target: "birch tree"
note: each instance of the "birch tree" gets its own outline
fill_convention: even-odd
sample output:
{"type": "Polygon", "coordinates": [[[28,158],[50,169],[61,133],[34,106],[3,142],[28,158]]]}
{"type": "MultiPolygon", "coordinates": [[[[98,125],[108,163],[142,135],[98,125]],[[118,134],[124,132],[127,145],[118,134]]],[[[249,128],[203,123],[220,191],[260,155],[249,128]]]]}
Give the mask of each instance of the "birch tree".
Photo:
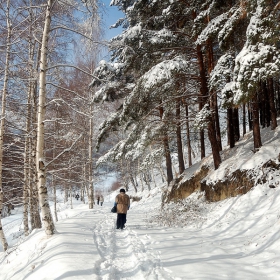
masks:
{"type": "Polygon", "coordinates": [[[6,100],[8,92],[9,69],[10,58],[12,29],[12,24],[10,18],[10,0],[7,0],[6,5],[6,19],[7,29],[6,50],[6,54],[4,74],[4,79],[2,93],[1,115],[0,126],[0,237],[1,241],[4,251],[6,251],[8,247],[8,244],[4,234],[1,221],[1,217],[3,206],[3,189],[2,184],[3,162],[3,156],[4,134],[5,129],[6,107],[6,100]]]}
{"type": "Polygon", "coordinates": [[[48,197],[46,182],[46,169],[44,157],[44,125],[46,110],[46,83],[47,65],[48,45],[48,41],[50,34],[51,19],[52,11],[52,7],[55,1],[53,0],[48,0],[46,8],[45,19],[41,44],[40,68],[39,79],[39,88],[38,111],[37,134],[36,164],[37,170],[38,187],[39,197],[39,204],[41,209],[42,221],[47,235],[52,235],[55,231],[55,227],[52,216],[49,204],[48,197]]]}

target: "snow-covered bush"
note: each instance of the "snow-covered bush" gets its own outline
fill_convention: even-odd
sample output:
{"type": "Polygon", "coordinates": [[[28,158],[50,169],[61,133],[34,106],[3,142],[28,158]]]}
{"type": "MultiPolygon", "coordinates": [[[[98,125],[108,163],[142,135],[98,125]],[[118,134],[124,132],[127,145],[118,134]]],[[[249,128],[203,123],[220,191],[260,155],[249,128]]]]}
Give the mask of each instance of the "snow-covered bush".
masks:
{"type": "Polygon", "coordinates": [[[203,193],[197,192],[183,200],[177,201],[176,203],[172,202],[163,206],[155,215],[147,216],[146,221],[148,223],[155,223],[159,225],[173,227],[183,227],[189,225],[198,225],[206,221],[209,207],[208,208],[209,203],[205,201],[205,197],[204,197],[203,193]]]}

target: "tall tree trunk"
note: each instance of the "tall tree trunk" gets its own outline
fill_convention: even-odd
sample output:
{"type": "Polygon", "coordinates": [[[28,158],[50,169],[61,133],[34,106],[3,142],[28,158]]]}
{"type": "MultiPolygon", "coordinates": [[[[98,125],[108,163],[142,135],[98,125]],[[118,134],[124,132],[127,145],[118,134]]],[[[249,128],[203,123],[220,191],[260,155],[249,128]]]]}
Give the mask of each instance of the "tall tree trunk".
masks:
{"type": "Polygon", "coordinates": [[[129,177],[131,182],[134,188],[135,192],[136,194],[137,192],[137,188],[135,182],[133,178],[133,174],[132,176],[131,172],[130,170],[129,177]]]}
{"type": "MultiPolygon", "coordinates": [[[[213,114],[215,125],[216,135],[217,143],[218,141],[219,150],[222,151],[221,133],[220,129],[219,114],[218,107],[217,94],[215,91],[211,91],[210,96],[210,106],[214,113],[214,116],[213,114]]],[[[211,39],[208,39],[207,42],[208,65],[208,75],[210,76],[214,68],[214,58],[213,47],[211,39]]]]}
{"type": "Polygon", "coordinates": [[[268,89],[269,85],[266,83],[265,82],[266,87],[265,88],[265,126],[268,127],[270,126],[271,120],[271,114],[269,95],[269,87],[268,89]]]}
{"type": "MultiPolygon", "coordinates": [[[[201,111],[205,103],[205,99],[206,99],[208,93],[206,76],[205,73],[203,58],[203,56],[200,45],[197,45],[197,53],[199,70],[201,85],[201,87],[198,101],[199,103],[199,111],[201,111]]],[[[201,154],[201,158],[202,160],[205,156],[206,155],[205,150],[205,140],[204,131],[202,128],[200,131],[200,144],[201,154]]]]}
{"type": "MultiPolygon", "coordinates": [[[[31,225],[31,230],[42,227],[41,216],[40,218],[39,199],[37,184],[38,186],[38,180],[36,160],[37,134],[37,117],[38,119],[37,112],[37,101],[38,97],[37,95],[38,83],[36,79],[30,84],[32,85],[31,90],[31,105],[30,120],[31,128],[30,149],[31,153],[29,159],[29,167],[30,165],[29,174],[30,181],[29,192],[30,219],[31,225]]],[[[36,67],[36,71],[39,72],[39,68],[41,52],[38,47],[37,54],[36,67]]]]}
{"type": "Polygon", "coordinates": [[[84,164],[83,167],[83,176],[82,174],[83,178],[83,188],[82,186],[83,192],[82,191],[83,195],[81,198],[82,199],[84,200],[82,200],[85,204],[85,198],[86,184],[87,186],[86,180],[87,182],[86,175],[86,164],[84,164]]]}
{"type": "Polygon", "coordinates": [[[145,182],[147,186],[149,191],[151,190],[150,182],[149,177],[147,174],[147,169],[144,174],[143,172],[143,179],[145,182]]]}
{"type": "Polygon", "coordinates": [[[56,183],[54,179],[54,175],[52,175],[52,180],[53,184],[52,182],[53,188],[53,197],[54,195],[53,199],[54,203],[54,209],[55,219],[56,223],[58,221],[57,208],[57,202],[56,187],[56,183]]]}
{"type": "Polygon", "coordinates": [[[89,137],[88,152],[89,170],[89,184],[88,195],[88,199],[89,209],[93,209],[94,203],[94,196],[93,179],[93,170],[92,165],[93,167],[92,152],[92,148],[93,150],[92,143],[92,136],[93,132],[92,123],[92,118],[90,118],[89,123],[90,128],[89,129],[89,137]]]}
{"type": "Polygon", "coordinates": [[[189,167],[192,166],[192,161],[191,148],[190,133],[189,118],[188,105],[186,102],[185,106],[186,116],[186,129],[187,139],[188,155],[188,161],[189,167]]]}
{"type": "MultiPolygon", "coordinates": [[[[167,181],[168,185],[173,180],[172,165],[171,157],[170,153],[169,146],[168,136],[166,132],[164,132],[163,139],[164,152],[165,156],[166,163],[167,177],[167,181]]],[[[160,117],[162,120],[163,116],[163,107],[160,107],[159,111],[160,113],[160,117]]]]}
{"type": "Polygon", "coordinates": [[[212,97],[213,106],[215,114],[214,116],[216,132],[216,137],[218,144],[219,150],[222,151],[222,140],[220,126],[219,115],[218,108],[217,93],[215,92],[213,92],[211,93],[212,97]]]}
{"type": "Polygon", "coordinates": [[[24,232],[25,236],[28,236],[29,234],[29,230],[28,213],[29,205],[28,192],[29,194],[27,187],[27,180],[24,181],[23,192],[23,220],[24,232]]]}
{"type": "Polygon", "coordinates": [[[266,124],[266,102],[265,97],[266,87],[265,82],[260,82],[260,92],[258,93],[259,107],[258,105],[259,111],[259,117],[260,125],[264,128],[266,124]]]}
{"type": "MultiPolygon", "coordinates": [[[[29,51],[29,63],[28,67],[29,75],[28,89],[27,98],[27,103],[26,126],[25,147],[24,158],[24,176],[23,180],[24,184],[23,189],[23,218],[24,230],[26,237],[29,233],[28,209],[29,211],[31,229],[35,228],[34,221],[33,209],[32,200],[32,190],[33,186],[32,177],[32,170],[33,166],[32,161],[32,119],[33,121],[32,105],[34,90],[34,65],[33,63],[36,43],[32,40],[33,26],[33,19],[32,8],[29,11],[29,35],[28,39],[29,51]]],[[[32,5],[32,1],[29,1],[29,7],[33,6],[32,5]]],[[[38,67],[35,68],[38,70],[38,67]]]]}
{"type": "Polygon", "coordinates": [[[6,50],[6,54],[4,74],[3,88],[2,95],[1,113],[0,128],[0,238],[3,248],[4,251],[6,251],[8,247],[8,245],[2,226],[1,218],[2,219],[3,197],[3,184],[2,180],[3,172],[3,157],[4,135],[5,128],[6,108],[6,102],[8,85],[9,73],[10,52],[11,50],[11,35],[12,28],[10,18],[10,0],[7,0],[6,9],[6,14],[7,32],[6,50]]]}
{"type": "Polygon", "coordinates": [[[240,134],[239,121],[239,117],[238,108],[233,108],[233,119],[234,135],[234,141],[236,142],[240,140],[240,134]]]}
{"type": "Polygon", "coordinates": [[[180,114],[181,114],[180,110],[181,102],[179,97],[176,101],[176,127],[177,145],[178,158],[179,168],[179,174],[181,174],[183,173],[185,169],[183,153],[182,139],[181,136],[181,123],[180,114]]]}
{"type": "MultiPolygon", "coordinates": [[[[261,101],[259,102],[260,106],[260,108],[262,108],[263,112],[262,122],[261,122],[263,129],[264,127],[268,127],[270,126],[271,118],[270,102],[269,97],[269,87],[268,83],[264,82],[261,82],[261,89],[262,89],[259,94],[261,95],[261,101]]],[[[260,109],[260,112],[261,114],[261,110],[260,109]]]]}
{"type": "Polygon", "coordinates": [[[260,130],[259,117],[259,110],[257,94],[256,92],[252,99],[252,112],[253,130],[254,148],[255,150],[260,148],[262,146],[260,130]]]}
{"type": "MultiPolygon", "coordinates": [[[[31,182],[30,172],[28,171],[32,168],[29,164],[31,155],[30,156],[31,150],[30,151],[31,146],[30,144],[31,138],[30,140],[31,128],[30,120],[31,102],[31,83],[29,83],[27,107],[26,128],[25,142],[24,145],[25,145],[24,150],[24,156],[23,187],[23,218],[24,232],[26,237],[29,233],[29,225],[28,216],[29,202],[31,201],[29,198],[31,182]]],[[[30,204],[30,208],[31,210],[31,206],[30,204]]],[[[31,212],[30,215],[31,217],[31,212]]]]}
{"type": "Polygon", "coordinates": [[[144,189],[143,178],[143,174],[141,170],[140,172],[140,161],[138,158],[137,170],[138,168],[138,173],[140,178],[141,186],[141,190],[143,193],[144,189]]]}
{"type": "MultiPolygon", "coordinates": [[[[217,141],[216,135],[217,135],[215,127],[215,125],[213,122],[213,118],[211,115],[208,120],[208,135],[211,145],[214,163],[215,168],[216,170],[219,166],[221,162],[221,158],[219,152],[220,150],[219,145],[217,141]]],[[[203,57],[202,53],[201,48],[198,44],[197,46],[198,62],[199,66],[199,70],[202,88],[201,86],[202,98],[203,101],[208,95],[207,79],[205,73],[204,65],[203,61],[203,57]]],[[[205,104],[205,101],[200,104],[205,104]]]]}
{"type": "Polygon", "coordinates": [[[248,117],[249,131],[252,131],[253,127],[252,116],[252,107],[250,102],[248,102],[248,117]]]}
{"type": "Polygon", "coordinates": [[[276,90],[277,95],[276,93],[277,100],[276,98],[276,104],[277,116],[279,116],[280,114],[280,91],[279,82],[278,80],[275,84],[276,90]]]}
{"type": "Polygon", "coordinates": [[[40,72],[39,79],[39,93],[38,108],[37,115],[38,113],[37,136],[37,140],[36,161],[38,181],[38,185],[39,203],[41,210],[42,221],[44,226],[45,231],[47,235],[53,235],[55,232],[55,228],[49,204],[48,197],[46,182],[46,170],[44,156],[44,126],[46,106],[46,80],[47,64],[48,44],[48,40],[50,31],[51,17],[51,7],[53,6],[54,0],[48,0],[47,3],[45,19],[42,39],[41,46],[40,72]]]}
{"type": "Polygon", "coordinates": [[[270,78],[268,80],[268,92],[270,108],[271,118],[271,130],[275,130],[277,126],[277,114],[275,104],[274,97],[274,93],[273,80],[274,79],[270,78]]]}
{"type": "MultiPolygon", "coordinates": [[[[4,233],[1,221],[1,218],[0,220],[0,235],[1,243],[3,247],[3,250],[6,251],[8,247],[8,244],[6,239],[4,233]]],[[[3,203],[3,192],[4,191],[0,190],[0,218],[2,217],[3,203]]]]}
{"type": "Polygon", "coordinates": [[[234,132],[233,117],[233,112],[232,108],[228,108],[227,111],[227,131],[228,139],[228,143],[231,149],[232,148],[235,146],[234,132]]]}
{"type": "Polygon", "coordinates": [[[246,133],[246,105],[244,102],[242,108],[243,112],[242,110],[243,114],[243,118],[242,120],[243,128],[243,138],[246,133]]]}
{"type": "MultiPolygon", "coordinates": [[[[196,46],[197,63],[198,63],[199,74],[201,86],[200,91],[198,98],[199,112],[203,107],[206,102],[206,101],[208,94],[207,80],[203,58],[203,54],[201,48],[201,47],[198,43],[196,46]]],[[[204,132],[202,129],[200,132],[200,141],[201,155],[201,159],[205,157],[205,149],[204,132]]],[[[193,20],[195,20],[196,16],[196,12],[194,11],[192,12],[193,20]]]]}
{"type": "Polygon", "coordinates": [[[212,117],[210,116],[208,120],[208,135],[211,146],[213,156],[214,166],[215,169],[219,169],[218,168],[221,163],[221,159],[219,151],[219,146],[216,138],[216,134],[214,122],[212,117]]]}
{"type": "MultiPolygon", "coordinates": [[[[58,221],[57,208],[57,203],[56,186],[56,181],[54,177],[54,174],[52,174],[52,181],[53,195],[54,211],[55,219],[56,223],[58,221]]],[[[55,130],[55,132],[54,132],[57,138],[58,140],[60,136],[59,129],[58,121],[57,120],[59,116],[59,110],[58,106],[55,106],[56,114],[56,119],[54,124],[55,130]]],[[[52,157],[54,160],[55,156],[56,146],[56,141],[54,141],[53,149],[53,153],[52,157]]]]}

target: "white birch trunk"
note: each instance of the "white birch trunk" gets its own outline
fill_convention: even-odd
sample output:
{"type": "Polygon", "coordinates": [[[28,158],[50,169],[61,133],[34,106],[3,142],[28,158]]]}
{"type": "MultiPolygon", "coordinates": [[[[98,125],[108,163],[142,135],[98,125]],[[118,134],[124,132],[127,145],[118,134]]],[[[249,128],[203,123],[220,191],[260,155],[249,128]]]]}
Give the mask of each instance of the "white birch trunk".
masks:
{"type": "MultiPolygon", "coordinates": [[[[28,213],[28,201],[29,203],[28,196],[29,191],[28,193],[27,185],[26,174],[24,174],[25,180],[24,178],[23,195],[23,218],[24,232],[25,236],[28,236],[29,234],[29,230],[28,213]]],[[[24,173],[26,172],[25,170],[24,173]]]]}
{"type": "Polygon", "coordinates": [[[50,31],[51,17],[51,8],[55,0],[48,0],[46,10],[45,20],[42,39],[41,46],[40,68],[39,81],[39,92],[38,109],[37,113],[38,117],[37,122],[37,143],[36,158],[36,162],[38,181],[38,186],[37,184],[39,199],[39,203],[41,210],[41,216],[45,231],[46,235],[51,235],[55,233],[55,228],[49,204],[48,197],[46,182],[46,171],[44,159],[44,127],[46,104],[46,77],[47,65],[48,43],[48,39],[50,31]]]}
{"type": "MultiPolygon", "coordinates": [[[[32,84],[32,89],[31,102],[32,100],[31,125],[32,135],[30,143],[31,145],[31,151],[30,164],[31,179],[30,191],[31,193],[30,200],[31,198],[30,205],[32,209],[31,214],[33,222],[32,225],[32,229],[37,228],[42,228],[42,224],[40,215],[39,210],[39,200],[37,184],[38,186],[38,180],[36,162],[36,158],[37,136],[37,90],[38,82],[34,81],[32,84]]],[[[38,49],[36,65],[36,71],[39,72],[40,56],[41,54],[40,49],[38,49]]]]}
{"type": "MultiPolygon", "coordinates": [[[[30,139],[28,135],[30,127],[29,126],[29,116],[27,116],[26,125],[26,133],[25,142],[24,161],[24,173],[23,184],[24,182],[23,191],[23,218],[24,232],[25,236],[29,235],[29,223],[28,219],[29,199],[28,200],[30,191],[28,187],[29,177],[29,165],[28,167],[29,161],[28,155],[29,153],[29,143],[30,139]]],[[[30,106],[28,100],[28,107],[30,106]]],[[[28,95],[30,94],[28,91],[28,95]]],[[[29,101],[29,96],[28,99],[29,101]]]]}
{"type": "MultiPolygon", "coordinates": [[[[0,220],[0,235],[1,243],[3,247],[3,250],[6,251],[8,247],[8,244],[4,234],[2,226],[1,219],[0,220]]],[[[2,217],[3,201],[3,193],[0,189],[0,218],[2,217]]]]}
{"type": "Polygon", "coordinates": [[[83,167],[83,181],[81,193],[81,199],[85,205],[85,201],[86,185],[86,164],[84,164],[83,167]]]}
{"type": "Polygon", "coordinates": [[[10,6],[10,0],[7,0],[6,18],[7,24],[7,31],[8,31],[7,35],[6,56],[3,87],[2,100],[1,120],[0,123],[0,238],[3,248],[4,251],[6,251],[8,247],[8,245],[2,226],[1,218],[2,219],[3,197],[2,175],[3,169],[3,146],[4,142],[3,140],[4,136],[5,124],[6,104],[7,92],[8,81],[9,69],[10,54],[11,46],[11,25],[9,12],[10,6]]]}
{"type": "MultiPolygon", "coordinates": [[[[93,131],[92,126],[92,118],[90,118],[89,123],[90,127],[89,136],[88,156],[89,156],[89,182],[88,195],[88,199],[89,209],[93,209],[94,201],[94,194],[93,181],[93,177],[92,172],[93,174],[92,165],[93,167],[92,156],[92,149],[93,151],[92,142],[93,131]]],[[[92,111],[92,106],[90,106],[90,114],[92,111]]]]}
{"type": "MultiPolygon", "coordinates": [[[[30,17],[29,24],[29,68],[29,80],[27,98],[27,106],[26,129],[25,143],[24,162],[24,176],[23,183],[24,181],[23,192],[23,216],[24,232],[26,237],[29,233],[28,209],[30,214],[31,227],[34,228],[34,217],[32,212],[33,208],[31,202],[32,204],[32,175],[31,171],[32,165],[31,154],[32,150],[31,139],[31,132],[32,110],[32,99],[34,92],[34,82],[32,81],[33,77],[33,65],[32,61],[34,56],[35,42],[32,42],[32,32],[33,30],[32,25],[33,19],[31,10],[30,8],[29,17],[30,17]]],[[[32,2],[30,0],[30,6],[32,6],[32,2]]]]}
{"type": "Polygon", "coordinates": [[[57,208],[57,200],[56,191],[56,187],[53,176],[52,174],[53,191],[54,208],[55,219],[56,223],[58,221],[57,208]]]}

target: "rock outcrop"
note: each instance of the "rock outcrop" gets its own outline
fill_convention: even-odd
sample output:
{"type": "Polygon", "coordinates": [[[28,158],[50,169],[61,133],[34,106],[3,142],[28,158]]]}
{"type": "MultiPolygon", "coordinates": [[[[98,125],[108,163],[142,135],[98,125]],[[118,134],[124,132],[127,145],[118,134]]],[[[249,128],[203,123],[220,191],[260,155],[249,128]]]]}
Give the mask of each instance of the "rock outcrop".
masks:
{"type": "MultiPolygon", "coordinates": [[[[207,201],[212,202],[219,201],[231,197],[247,193],[250,190],[258,183],[266,183],[268,179],[267,174],[273,173],[273,170],[280,170],[280,164],[279,164],[272,160],[270,160],[265,163],[261,166],[262,172],[262,176],[254,176],[254,170],[236,170],[233,172],[226,175],[224,180],[222,181],[219,180],[214,183],[207,179],[207,175],[209,174],[210,170],[207,166],[203,166],[194,174],[186,179],[184,173],[178,178],[173,181],[169,189],[163,195],[163,203],[168,203],[172,201],[176,201],[181,200],[187,197],[195,191],[199,191],[203,192],[207,201]]],[[[272,185],[269,185],[269,187],[273,188],[277,186],[272,185]]]]}

